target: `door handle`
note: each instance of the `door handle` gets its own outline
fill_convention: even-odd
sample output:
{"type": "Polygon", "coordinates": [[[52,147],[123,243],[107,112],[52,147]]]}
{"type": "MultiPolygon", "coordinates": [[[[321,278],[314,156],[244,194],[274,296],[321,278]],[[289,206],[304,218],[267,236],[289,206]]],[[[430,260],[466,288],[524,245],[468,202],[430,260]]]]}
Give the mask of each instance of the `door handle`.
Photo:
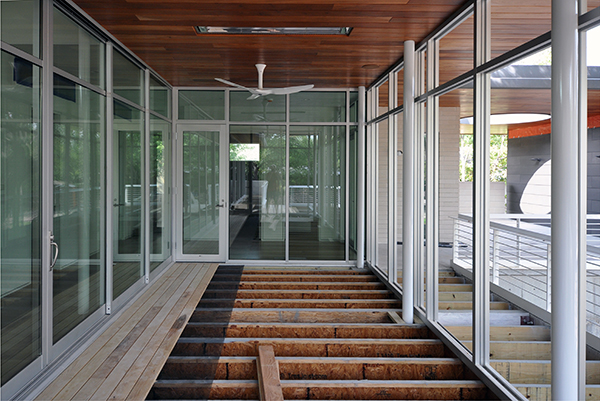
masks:
{"type": "Polygon", "coordinates": [[[54,248],[54,253],[52,257],[50,267],[50,271],[53,271],[53,269],[57,261],[59,253],[59,249],[58,245],[55,241],[54,242],[55,238],[52,232],[50,232],[49,241],[50,239],[50,244],[51,248],[54,248]]]}
{"type": "Polygon", "coordinates": [[[225,208],[226,206],[226,204],[224,200],[222,198],[221,203],[222,204],[218,204],[214,206],[220,208],[225,208]]]}

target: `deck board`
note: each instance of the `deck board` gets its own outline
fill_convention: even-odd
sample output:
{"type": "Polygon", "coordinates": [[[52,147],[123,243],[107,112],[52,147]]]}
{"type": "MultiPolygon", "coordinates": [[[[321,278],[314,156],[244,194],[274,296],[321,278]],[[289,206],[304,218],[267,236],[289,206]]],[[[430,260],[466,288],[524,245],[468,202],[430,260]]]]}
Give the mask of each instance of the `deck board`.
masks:
{"type": "Polygon", "coordinates": [[[184,263],[176,263],[130,306],[76,359],[35,399],[40,400],[93,400],[114,399],[141,400],[145,398],[161,368],[170,353],[217,268],[218,264],[184,263]]]}

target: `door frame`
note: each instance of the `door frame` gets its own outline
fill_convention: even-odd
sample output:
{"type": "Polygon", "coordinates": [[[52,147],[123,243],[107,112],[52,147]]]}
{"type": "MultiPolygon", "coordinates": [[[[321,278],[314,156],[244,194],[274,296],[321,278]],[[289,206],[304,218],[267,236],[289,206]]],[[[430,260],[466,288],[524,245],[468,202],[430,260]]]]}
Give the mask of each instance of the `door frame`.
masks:
{"type": "Polygon", "coordinates": [[[175,260],[182,261],[215,262],[225,263],[228,259],[228,250],[229,246],[228,235],[228,196],[229,142],[227,124],[177,123],[175,133],[175,161],[174,165],[175,183],[174,191],[175,197],[174,202],[175,206],[174,227],[176,235],[174,235],[174,251],[175,260]],[[200,255],[196,254],[183,254],[183,193],[184,189],[183,182],[183,131],[206,131],[219,132],[219,196],[222,207],[218,207],[219,215],[218,219],[219,225],[219,254],[200,255]]]}

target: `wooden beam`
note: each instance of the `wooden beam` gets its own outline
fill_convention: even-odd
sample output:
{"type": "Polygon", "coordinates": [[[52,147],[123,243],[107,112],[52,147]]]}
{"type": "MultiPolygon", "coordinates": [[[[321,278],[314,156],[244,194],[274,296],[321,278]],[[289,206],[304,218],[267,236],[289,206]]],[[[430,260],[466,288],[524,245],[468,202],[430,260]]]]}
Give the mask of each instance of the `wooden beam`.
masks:
{"type": "Polygon", "coordinates": [[[284,399],[279,374],[279,367],[274,355],[273,345],[259,345],[257,347],[257,368],[260,397],[261,401],[283,401],[284,399]]]}

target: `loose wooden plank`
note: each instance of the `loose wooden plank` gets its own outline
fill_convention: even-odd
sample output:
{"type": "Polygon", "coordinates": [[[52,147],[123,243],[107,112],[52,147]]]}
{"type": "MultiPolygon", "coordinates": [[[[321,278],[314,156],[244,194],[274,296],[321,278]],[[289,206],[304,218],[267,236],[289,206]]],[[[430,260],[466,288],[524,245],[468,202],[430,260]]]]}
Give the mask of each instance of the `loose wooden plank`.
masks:
{"type": "Polygon", "coordinates": [[[278,362],[275,359],[273,348],[271,345],[263,345],[259,344],[257,347],[257,372],[260,397],[261,401],[282,401],[284,400],[281,386],[278,362]]]}
{"type": "Polygon", "coordinates": [[[400,317],[400,315],[395,311],[388,311],[388,315],[389,317],[394,323],[402,325],[407,323],[400,317]]]}

